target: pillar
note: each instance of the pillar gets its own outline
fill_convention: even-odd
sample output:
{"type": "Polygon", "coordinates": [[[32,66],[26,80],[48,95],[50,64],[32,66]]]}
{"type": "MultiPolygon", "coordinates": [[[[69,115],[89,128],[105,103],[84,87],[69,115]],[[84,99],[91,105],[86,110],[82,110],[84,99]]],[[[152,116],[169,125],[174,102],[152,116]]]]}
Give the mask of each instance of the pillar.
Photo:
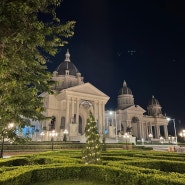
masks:
{"type": "Polygon", "coordinates": [[[76,103],[76,123],[79,124],[79,98],[77,98],[76,103]]]}
{"type": "Polygon", "coordinates": [[[66,114],[65,118],[66,116],[65,123],[65,130],[66,128],[69,132],[69,100],[67,97],[66,102],[66,114]]]}
{"type": "Polygon", "coordinates": [[[75,121],[74,118],[74,98],[72,96],[71,101],[71,123],[75,121]]]}
{"type": "Polygon", "coordinates": [[[168,130],[167,125],[162,126],[164,127],[164,135],[165,139],[168,139],[168,130]]]}

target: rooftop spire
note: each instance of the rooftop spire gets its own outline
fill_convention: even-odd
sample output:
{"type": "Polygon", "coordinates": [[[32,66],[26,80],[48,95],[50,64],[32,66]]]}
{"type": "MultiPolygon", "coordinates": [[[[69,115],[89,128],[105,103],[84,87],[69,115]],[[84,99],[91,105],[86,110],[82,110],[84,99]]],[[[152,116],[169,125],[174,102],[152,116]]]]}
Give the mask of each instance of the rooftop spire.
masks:
{"type": "Polygon", "coordinates": [[[66,56],[65,60],[66,62],[70,62],[70,58],[69,49],[67,49],[67,51],[65,55],[66,56]]]}
{"type": "Polygon", "coordinates": [[[124,79],[123,86],[123,87],[127,87],[127,84],[125,80],[124,79]]]}

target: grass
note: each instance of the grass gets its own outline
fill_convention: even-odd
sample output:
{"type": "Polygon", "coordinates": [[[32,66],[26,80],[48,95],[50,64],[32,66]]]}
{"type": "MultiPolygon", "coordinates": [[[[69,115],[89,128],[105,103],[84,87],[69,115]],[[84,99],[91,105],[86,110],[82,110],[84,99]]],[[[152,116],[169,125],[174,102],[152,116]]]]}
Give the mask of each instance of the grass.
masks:
{"type": "MultiPolygon", "coordinates": [[[[77,180],[73,180],[67,179],[69,180],[58,180],[47,182],[47,185],[109,185],[104,182],[100,182],[92,181],[94,182],[90,181],[84,180],[75,179],[77,180]]],[[[32,184],[35,185],[46,185],[46,182],[39,182],[41,183],[32,184]]]]}

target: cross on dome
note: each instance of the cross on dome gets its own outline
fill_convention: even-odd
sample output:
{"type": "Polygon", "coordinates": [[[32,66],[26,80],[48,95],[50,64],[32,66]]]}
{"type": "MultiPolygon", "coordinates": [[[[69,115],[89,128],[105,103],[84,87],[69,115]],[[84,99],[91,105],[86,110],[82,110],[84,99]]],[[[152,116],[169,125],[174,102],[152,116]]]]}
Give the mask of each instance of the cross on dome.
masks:
{"type": "Polygon", "coordinates": [[[70,62],[70,56],[69,49],[67,49],[67,51],[65,55],[66,56],[65,60],[66,62],[70,62]]]}
{"type": "Polygon", "coordinates": [[[125,80],[124,79],[123,86],[123,87],[127,87],[127,84],[125,80]]]}

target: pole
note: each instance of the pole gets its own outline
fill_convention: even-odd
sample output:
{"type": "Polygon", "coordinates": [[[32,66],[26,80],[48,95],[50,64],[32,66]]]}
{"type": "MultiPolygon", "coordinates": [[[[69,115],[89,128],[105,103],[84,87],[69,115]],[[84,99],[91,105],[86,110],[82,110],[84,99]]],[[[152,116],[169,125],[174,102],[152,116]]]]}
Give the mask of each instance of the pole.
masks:
{"type": "Polygon", "coordinates": [[[117,121],[116,110],[115,112],[114,115],[115,113],[115,118],[116,130],[116,142],[118,142],[117,135],[117,121]]]}
{"type": "Polygon", "coordinates": [[[174,127],[175,138],[176,146],[177,144],[177,137],[176,130],[175,119],[173,119],[174,127]]]}
{"type": "Polygon", "coordinates": [[[127,139],[126,137],[126,150],[128,150],[128,146],[127,139]]]}
{"type": "Polygon", "coordinates": [[[0,158],[3,158],[4,148],[4,133],[2,131],[2,140],[1,147],[0,158]]]}
{"type": "Polygon", "coordinates": [[[52,147],[52,152],[54,148],[53,145],[53,136],[51,137],[52,147]]]}

